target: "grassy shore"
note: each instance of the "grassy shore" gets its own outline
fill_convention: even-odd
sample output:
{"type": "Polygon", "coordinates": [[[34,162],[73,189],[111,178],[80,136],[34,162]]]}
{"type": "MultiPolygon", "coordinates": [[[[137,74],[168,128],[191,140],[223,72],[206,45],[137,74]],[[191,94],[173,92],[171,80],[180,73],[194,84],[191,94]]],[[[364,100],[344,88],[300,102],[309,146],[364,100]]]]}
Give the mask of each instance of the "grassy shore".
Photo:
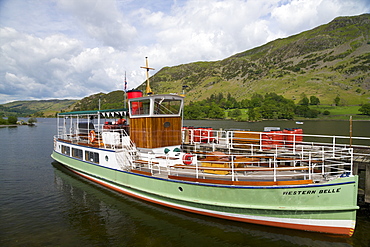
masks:
{"type": "Polygon", "coordinates": [[[359,106],[339,106],[323,105],[320,105],[316,106],[310,106],[311,109],[315,109],[321,112],[322,114],[324,111],[328,111],[331,113],[328,115],[324,115],[320,114],[318,118],[318,119],[339,120],[348,120],[351,115],[353,120],[370,120],[370,116],[361,114],[362,113],[357,110],[361,107],[359,106]]]}

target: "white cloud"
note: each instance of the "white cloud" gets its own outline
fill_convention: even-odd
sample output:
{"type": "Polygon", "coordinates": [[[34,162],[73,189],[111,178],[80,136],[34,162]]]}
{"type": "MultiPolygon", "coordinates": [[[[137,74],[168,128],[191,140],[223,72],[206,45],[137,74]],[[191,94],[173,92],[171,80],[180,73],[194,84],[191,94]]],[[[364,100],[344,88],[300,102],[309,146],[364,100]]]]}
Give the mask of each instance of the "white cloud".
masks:
{"type": "Polygon", "coordinates": [[[75,18],[77,22],[88,35],[90,37],[100,42],[105,46],[111,46],[120,49],[126,50],[136,36],[136,28],[128,23],[128,19],[123,16],[123,14],[118,11],[115,0],[97,0],[93,1],[89,0],[61,0],[57,3],[61,8],[71,14],[75,18]]]}
{"type": "Polygon", "coordinates": [[[4,42],[1,41],[1,51],[4,62],[4,66],[0,67],[0,73],[3,77],[0,88],[3,95],[12,95],[17,98],[27,94],[27,98],[34,98],[38,95],[50,98],[81,97],[93,93],[112,90],[118,82],[122,83],[119,73],[123,74],[124,68],[120,69],[118,65],[120,62],[118,56],[122,55],[111,47],[82,48],[81,43],[74,39],[69,39],[62,35],[54,35],[41,39],[28,34],[17,33],[14,29],[4,28],[0,30],[0,36],[4,38],[4,42]],[[67,87],[68,91],[64,89],[67,87]]]}
{"type": "Polygon", "coordinates": [[[366,12],[370,10],[369,2],[365,0],[357,0],[359,1],[351,0],[289,0],[287,3],[276,8],[271,12],[272,20],[276,21],[279,27],[285,34],[289,35],[301,32],[312,28],[329,22],[336,17],[341,16],[357,15],[366,12]]]}
{"type": "Polygon", "coordinates": [[[247,47],[252,47],[266,41],[266,37],[270,37],[271,33],[268,30],[264,20],[258,21],[258,31],[253,24],[257,20],[267,14],[270,7],[263,7],[263,1],[249,1],[234,0],[230,1],[188,1],[182,6],[178,7],[174,7],[170,13],[165,14],[161,12],[151,12],[145,9],[141,9],[135,13],[142,21],[142,25],[151,30],[153,29],[157,31],[149,38],[155,39],[156,47],[172,57],[171,62],[175,64],[184,63],[200,60],[214,60],[221,59],[236,52],[241,51],[247,47]],[[261,11],[257,13],[254,8],[261,3],[261,11]],[[249,32],[253,29],[253,34],[258,33],[263,35],[255,37],[249,32]]]}
{"type": "Polygon", "coordinates": [[[13,100],[56,98],[79,98],[98,92],[108,92],[122,88],[125,70],[130,89],[144,82],[145,72],[139,67],[144,65],[146,55],[150,60],[150,66],[157,69],[154,73],[163,67],[199,61],[220,60],[239,52],[247,50],[277,38],[285,37],[326,23],[338,16],[359,14],[370,11],[369,3],[365,0],[209,0],[156,1],[146,0],[141,1],[127,0],[55,0],[47,1],[25,0],[2,0],[0,4],[0,103],[13,100]]]}

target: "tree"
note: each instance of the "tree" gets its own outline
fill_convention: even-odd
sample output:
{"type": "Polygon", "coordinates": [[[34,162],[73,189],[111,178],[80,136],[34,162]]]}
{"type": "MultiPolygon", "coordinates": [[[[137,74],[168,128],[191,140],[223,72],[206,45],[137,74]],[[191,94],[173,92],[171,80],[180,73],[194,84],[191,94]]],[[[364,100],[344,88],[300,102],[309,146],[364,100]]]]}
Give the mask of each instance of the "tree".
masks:
{"type": "Polygon", "coordinates": [[[218,104],[212,103],[210,107],[209,108],[208,115],[207,113],[207,118],[218,119],[224,119],[225,115],[225,114],[224,110],[217,105],[218,104]]]}
{"type": "Polygon", "coordinates": [[[318,110],[314,109],[310,109],[308,117],[311,118],[316,118],[320,113],[318,110]]]}
{"type": "Polygon", "coordinates": [[[340,101],[340,98],[338,94],[337,96],[334,100],[335,105],[338,106],[340,101]]]}
{"type": "Polygon", "coordinates": [[[248,111],[248,120],[251,121],[256,121],[261,119],[261,115],[259,111],[259,110],[258,106],[257,108],[249,108],[248,111]]]}
{"type": "Polygon", "coordinates": [[[296,107],[295,113],[299,116],[310,118],[316,118],[318,115],[319,113],[320,112],[314,109],[311,109],[307,106],[305,105],[301,105],[296,107]]]}
{"type": "Polygon", "coordinates": [[[250,105],[253,109],[255,107],[260,107],[262,104],[263,100],[263,96],[259,94],[255,93],[254,93],[251,98],[250,105]]]}
{"type": "Polygon", "coordinates": [[[240,105],[241,108],[246,108],[250,107],[250,100],[246,99],[242,99],[244,100],[241,100],[240,105]]]}
{"type": "Polygon", "coordinates": [[[4,125],[7,124],[7,120],[6,120],[1,117],[0,118],[0,125],[4,125]]]}
{"type": "Polygon", "coordinates": [[[363,113],[361,114],[370,115],[370,103],[366,103],[368,104],[364,104],[359,108],[358,112],[359,111],[363,113]]]}
{"type": "Polygon", "coordinates": [[[203,106],[198,102],[192,103],[194,102],[190,102],[190,104],[184,108],[184,118],[187,119],[202,119],[206,118],[206,115],[203,109],[202,110],[203,106]]]}
{"type": "Polygon", "coordinates": [[[294,111],[295,107],[294,102],[285,98],[282,96],[275,93],[267,93],[264,98],[264,102],[263,100],[262,105],[260,108],[260,113],[263,119],[292,119],[294,115],[294,111]]]}
{"type": "Polygon", "coordinates": [[[29,119],[28,118],[28,123],[32,125],[37,122],[37,119],[32,117],[29,119]]]}
{"type": "Polygon", "coordinates": [[[234,118],[236,118],[242,115],[242,113],[240,109],[234,109],[229,112],[229,117],[234,118]]]}
{"type": "Polygon", "coordinates": [[[300,105],[308,106],[309,104],[309,100],[305,95],[299,102],[300,105]]]}
{"type": "Polygon", "coordinates": [[[319,105],[320,103],[319,97],[318,99],[316,96],[310,96],[310,105],[319,105]]]}
{"type": "Polygon", "coordinates": [[[16,124],[18,120],[17,117],[13,116],[9,116],[8,119],[8,123],[11,124],[16,124]]]}

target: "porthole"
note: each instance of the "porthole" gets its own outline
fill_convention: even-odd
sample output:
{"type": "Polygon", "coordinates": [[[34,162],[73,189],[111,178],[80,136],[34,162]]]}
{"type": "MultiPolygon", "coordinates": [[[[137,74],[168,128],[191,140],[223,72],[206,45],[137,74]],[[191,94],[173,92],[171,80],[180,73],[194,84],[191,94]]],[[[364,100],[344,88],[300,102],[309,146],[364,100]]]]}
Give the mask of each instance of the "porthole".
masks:
{"type": "Polygon", "coordinates": [[[109,159],[107,155],[106,154],[105,159],[108,163],[108,161],[109,159]]]}
{"type": "Polygon", "coordinates": [[[183,188],[182,187],[178,187],[179,191],[182,192],[183,190],[183,188]]]}

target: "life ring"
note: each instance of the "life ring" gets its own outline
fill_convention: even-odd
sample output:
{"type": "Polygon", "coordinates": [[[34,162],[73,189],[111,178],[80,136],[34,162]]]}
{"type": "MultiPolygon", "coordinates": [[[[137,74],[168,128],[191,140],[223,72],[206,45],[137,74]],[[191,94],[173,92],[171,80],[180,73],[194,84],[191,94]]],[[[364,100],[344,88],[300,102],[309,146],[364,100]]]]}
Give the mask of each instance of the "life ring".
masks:
{"type": "Polygon", "coordinates": [[[89,138],[90,143],[93,143],[96,139],[96,134],[94,130],[91,130],[89,134],[88,140],[89,138]]]}
{"type": "Polygon", "coordinates": [[[183,155],[183,162],[185,165],[189,165],[192,164],[193,159],[193,155],[187,153],[183,155]]]}

